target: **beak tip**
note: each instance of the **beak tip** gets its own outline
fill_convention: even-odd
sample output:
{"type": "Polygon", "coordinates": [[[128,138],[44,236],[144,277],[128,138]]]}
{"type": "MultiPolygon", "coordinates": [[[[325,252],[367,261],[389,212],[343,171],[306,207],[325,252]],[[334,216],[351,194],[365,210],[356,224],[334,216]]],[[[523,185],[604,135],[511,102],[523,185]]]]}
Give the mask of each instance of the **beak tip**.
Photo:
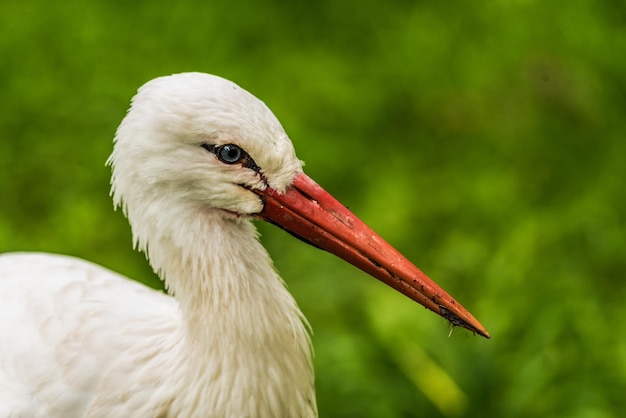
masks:
{"type": "Polygon", "coordinates": [[[487,339],[491,339],[490,333],[483,329],[479,331],[478,330],[478,334],[486,338],[487,339]]]}
{"type": "Polygon", "coordinates": [[[444,306],[440,305],[438,314],[447,320],[453,327],[458,326],[466,329],[476,334],[479,334],[487,339],[491,339],[489,332],[468,312],[463,309],[459,314],[453,312],[444,306]]]}
{"type": "Polygon", "coordinates": [[[478,335],[483,337],[487,339],[491,339],[491,336],[489,332],[481,326],[475,326],[465,323],[467,324],[460,325],[456,324],[452,324],[453,328],[455,326],[459,326],[466,329],[470,331],[475,335],[477,334],[478,335]]]}

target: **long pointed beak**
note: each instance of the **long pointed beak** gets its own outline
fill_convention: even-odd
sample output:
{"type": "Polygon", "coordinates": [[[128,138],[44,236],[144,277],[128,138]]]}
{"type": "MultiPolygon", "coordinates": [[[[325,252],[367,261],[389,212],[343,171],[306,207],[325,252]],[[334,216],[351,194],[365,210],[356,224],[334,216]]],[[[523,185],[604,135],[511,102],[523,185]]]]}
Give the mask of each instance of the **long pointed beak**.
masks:
{"type": "Polygon", "coordinates": [[[298,173],[292,184],[283,194],[269,187],[263,191],[255,191],[264,201],[264,210],[256,216],[280,227],[311,244],[334,254],[383,282],[446,319],[454,326],[460,326],[490,339],[489,333],[467,310],[420,270],[409,261],[320,186],[303,173],[298,173]]]}

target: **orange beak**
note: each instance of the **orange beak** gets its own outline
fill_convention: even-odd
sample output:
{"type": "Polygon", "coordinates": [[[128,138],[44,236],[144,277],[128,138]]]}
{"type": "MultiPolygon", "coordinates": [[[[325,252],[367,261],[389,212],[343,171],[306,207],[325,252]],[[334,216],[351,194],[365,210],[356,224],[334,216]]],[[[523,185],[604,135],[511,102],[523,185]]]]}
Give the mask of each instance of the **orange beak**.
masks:
{"type": "Polygon", "coordinates": [[[490,339],[489,333],[465,308],[365,224],[319,185],[303,173],[298,173],[292,184],[283,194],[269,187],[263,191],[254,190],[264,201],[264,210],[255,216],[280,227],[308,243],[332,253],[383,282],[446,319],[454,326],[460,326],[490,339]]]}

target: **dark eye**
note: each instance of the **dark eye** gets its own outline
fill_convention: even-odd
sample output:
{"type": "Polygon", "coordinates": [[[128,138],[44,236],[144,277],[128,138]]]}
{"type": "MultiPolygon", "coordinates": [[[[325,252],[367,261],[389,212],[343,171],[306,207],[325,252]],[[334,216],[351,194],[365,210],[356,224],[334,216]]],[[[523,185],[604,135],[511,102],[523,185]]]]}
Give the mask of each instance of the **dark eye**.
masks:
{"type": "Polygon", "coordinates": [[[231,165],[236,164],[240,164],[244,167],[261,173],[261,170],[247,152],[238,146],[233,144],[218,145],[212,144],[202,143],[201,147],[215,155],[223,163],[231,165]]]}
{"type": "Polygon", "coordinates": [[[231,144],[227,144],[217,148],[216,154],[220,161],[227,164],[232,164],[239,163],[245,157],[246,153],[239,147],[235,145],[231,144]]]}

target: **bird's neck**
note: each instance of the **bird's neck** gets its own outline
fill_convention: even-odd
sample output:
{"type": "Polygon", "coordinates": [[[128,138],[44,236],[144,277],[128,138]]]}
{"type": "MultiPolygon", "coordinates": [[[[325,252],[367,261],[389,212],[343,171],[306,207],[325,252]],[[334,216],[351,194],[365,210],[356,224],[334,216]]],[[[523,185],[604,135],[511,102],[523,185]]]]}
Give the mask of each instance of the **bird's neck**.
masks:
{"type": "Polygon", "coordinates": [[[187,370],[194,381],[188,383],[207,388],[205,395],[222,408],[218,416],[248,416],[247,411],[256,411],[251,415],[264,416],[315,416],[315,407],[310,340],[303,317],[294,300],[275,271],[267,253],[257,239],[255,227],[248,221],[228,218],[222,214],[208,213],[185,219],[185,229],[171,225],[157,237],[151,237],[148,254],[153,266],[165,281],[169,292],[177,299],[182,320],[181,352],[180,357],[186,361],[180,367],[187,370]]]}

